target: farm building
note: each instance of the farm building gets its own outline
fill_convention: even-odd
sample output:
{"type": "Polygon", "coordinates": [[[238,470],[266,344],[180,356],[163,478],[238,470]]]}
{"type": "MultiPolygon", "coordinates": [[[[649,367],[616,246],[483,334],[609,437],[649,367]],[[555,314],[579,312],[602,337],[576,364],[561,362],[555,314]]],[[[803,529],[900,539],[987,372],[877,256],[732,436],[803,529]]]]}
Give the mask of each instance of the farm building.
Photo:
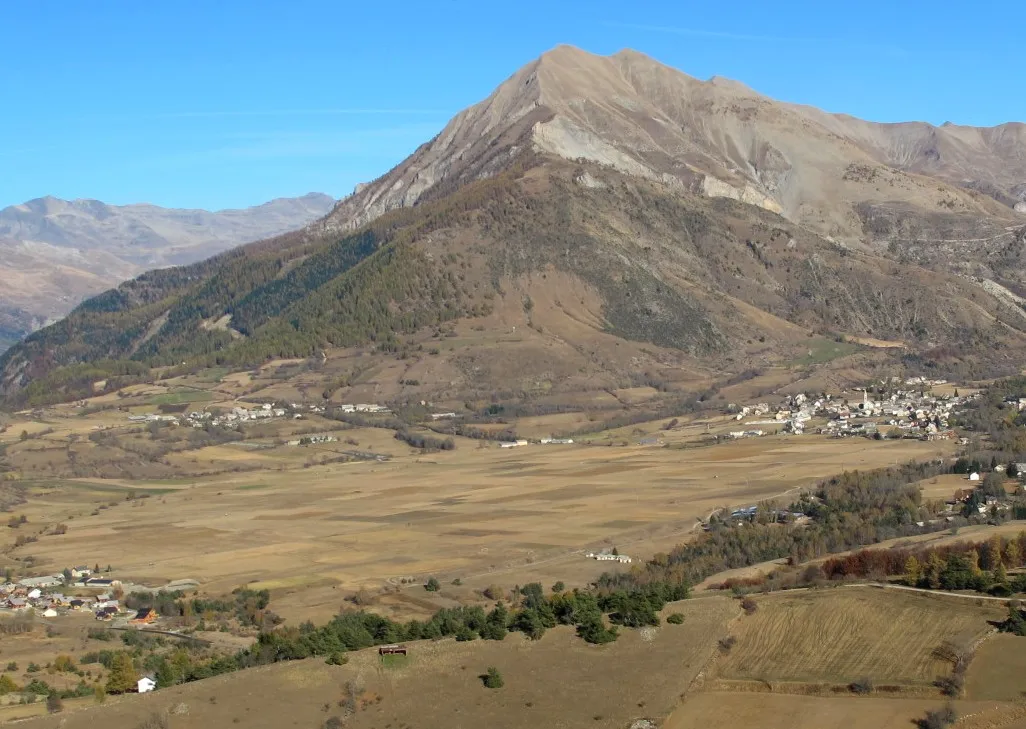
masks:
{"type": "Polygon", "coordinates": [[[138,693],[146,693],[155,690],[157,684],[153,677],[145,676],[137,680],[137,689],[138,693]]]}
{"type": "Polygon", "coordinates": [[[24,578],[19,581],[18,584],[25,587],[38,588],[54,587],[62,584],[63,580],[61,576],[46,575],[38,577],[24,578]]]}
{"type": "Polygon", "coordinates": [[[155,621],[159,617],[156,611],[151,608],[144,608],[138,610],[135,616],[129,622],[133,624],[149,624],[155,621]]]}
{"type": "Polygon", "coordinates": [[[600,553],[589,553],[585,555],[587,558],[594,559],[598,561],[614,561],[626,564],[632,562],[632,558],[626,555],[623,555],[604,552],[600,553]]]}

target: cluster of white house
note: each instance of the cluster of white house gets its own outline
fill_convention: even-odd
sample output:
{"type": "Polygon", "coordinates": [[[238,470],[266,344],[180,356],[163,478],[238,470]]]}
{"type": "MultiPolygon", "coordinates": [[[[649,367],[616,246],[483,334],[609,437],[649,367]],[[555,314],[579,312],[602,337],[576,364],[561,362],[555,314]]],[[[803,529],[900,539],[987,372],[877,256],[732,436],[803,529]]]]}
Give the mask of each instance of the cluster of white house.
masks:
{"type": "Polygon", "coordinates": [[[207,411],[193,411],[180,415],[151,413],[127,416],[130,422],[166,422],[179,424],[196,428],[202,428],[208,425],[223,427],[230,427],[243,422],[285,417],[289,413],[286,408],[266,403],[258,407],[251,409],[236,407],[232,408],[230,412],[217,414],[207,411]]]}
{"type": "Polygon", "coordinates": [[[731,438],[738,439],[744,438],[759,437],[766,433],[762,430],[743,430],[741,431],[732,431],[728,434],[731,438]]]}
{"type": "MultiPolygon", "coordinates": [[[[323,414],[326,408],[321,405],[313,405],[264,403],[252,408],[234,407],[228,412],[215,414],[209,411],[192,411],[181,415],[152,413],[127,416],[130,422],[169,422],[200,429],[210,424],[217,427],[232,427],[241,423],[286,417],[290,416],[295,419],[302,418],[304,412],[323,414]]],[[[382,404],[339,404],[338,409],[345,413],[370,413],[374,414],[391,413],[390,409],[382,404]]]]}
{"type": "Polygon", "coordinates": [[[208,411],[189,412],[184,418],[184,424],[196,428],[201,428],[208,424],[220,427],[230,427],[244,422],[286,417],[288,410],[283,407],[277,407],[270,403],[265,403],[258,408],[250,409],[235,406],[230,412],[216,415],[208,411]]]}
{"type": "Polygon", "coordinates": [[[632,558],[626,555],[611,553],[613,552],[605,552],[596,553],[590,552],[586,554],[586,558],[593,559],[599,561],[614,561],[620,563],[632,563],[632,558]]]}
{"type": "Polygon", "coordinates": [[[344,413],[369,413],[376,414],[392,412],[388,407],[377,404],[361,404],[342,404],[336,407],[344,413]]]}
{"type": "Polygon", "coordinates": [[[18,612],[32,610],[45,617],[54,617],[72,611],[90,612],[109,620],[123,611],[119,602],[109,593],[121,586],[120,581],[93,575],[93,570],[82,566],[71,569],[66,574],[46,575],[24,578],[15,583],[0,584],[0,610],[18,612]],[[63,591],[70,588],[80,588],[102,590],[97,594],[66,596],[63,591]]]}
{"type": "Polygon", "coordinates": [[[304,436],[299,439],[295,439],[287,441],[287,445],[291,446],[308,445],[314,445],[337,442],[339,440],[336,436],[324,434],[314,435],[304,436]]]}
{"type": "MultiPolygon", "coordinates": [[[[542,437],[537,443],[549,445],[556,445],[561,444],[565,445],[574,443],[573,438],[542,437]]],[[[510,448],[526,446],[532,442],[527,439],[518,439],[514,441],[504,441],[499,443],[499,448],[510,448]]]]}
{"type": "MultiPolygon", "coordinates": [[[[745,425],[778,424],[784,432],[800,435],[806,432],[807,424],[814,418],[828,419],[819,432],[840,437],[872,433],[882,426],[896,428],[910,435],[930,439],[950,437],[948,422],[953,410],[969,398],[955,395],[939,396],[925,394],[925,390],[895,390],[890,395],[878,399],[870,398],[868,388],[861,391],[861,398],[848,399],[827,394],[819,395],[798,394],[790,396],[776,409],[765,403],[748,406],[730,406],[737,421],[745,421],[745,425]]],[[[751,437],[761,433],[752,430],[732,431],[729,436],[736,438],[751,437]]],[[[916,378],[908,384],[935,385],[944,381],[920,381],[916,378]]]]}

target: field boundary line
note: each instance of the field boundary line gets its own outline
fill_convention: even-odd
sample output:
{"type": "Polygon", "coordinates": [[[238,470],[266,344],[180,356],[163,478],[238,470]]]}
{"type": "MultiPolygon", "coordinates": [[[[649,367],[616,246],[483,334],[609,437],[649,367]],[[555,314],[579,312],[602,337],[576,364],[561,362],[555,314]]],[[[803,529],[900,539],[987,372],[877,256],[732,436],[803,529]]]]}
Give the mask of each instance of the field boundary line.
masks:
{"type": "Polygon", "coordinates": [[[936,688],[923,684],[887,684],[877,688],[864,697],[858,696],[851,692],[850,684],[827,682],[777,681],[769,679],[727,679],[717,678],[708,685],[707,691],[734,693],[767,693],[781,695],[829,697],[843,698],[891,698],[895,699],[918,698],[935,698],[940,694],[936,688]]]}

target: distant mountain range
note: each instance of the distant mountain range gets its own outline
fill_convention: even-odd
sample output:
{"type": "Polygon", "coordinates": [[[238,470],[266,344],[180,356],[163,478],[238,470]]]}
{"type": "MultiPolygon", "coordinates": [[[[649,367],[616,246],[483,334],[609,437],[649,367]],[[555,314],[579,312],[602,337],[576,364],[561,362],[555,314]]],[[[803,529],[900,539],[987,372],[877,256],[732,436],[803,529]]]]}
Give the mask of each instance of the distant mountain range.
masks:
{"type": "Polygon", "coordinates": [[[0,351],[31,332],[62,317],[83,300],[150,269],[196,262],[238,245],[296,229],[328,213],[336,200],[324,194],[313,193],[297,198],[284,198],[246,209],[217,211],[168,209],[146,204],[115,206],[92,200],[67,201],[49,196],[0,210],[0,335],[0,351]]]}
{"type": "Polygon", "coordinates": [[[395,393],[436,400],[495,392],[532,393],[616,387],[649,371],[657,379],[695,372],[728,376],[758,367],[817,361],[809,342],[814,338],[872,346],[893,365],[944,369],[960,362],[971,373],[1016,370],[1026,347],[1026,124],[1012,123],[990,128],[873,123],[767,98],[739,83],[719,78],[702,82],[632,50],[602,57],[563,45],[522,68],[483,101],[457,114],[442,132],[381,178],[364,185],[303,231],[274,237],[183,268],[146,274],[84,304],[58,325],[41,330],[0,359],[0,392],[19,403],[87,393],[95,380],[114,388],[122,376],[143,377],[151,365],[247,367],[274,357],[304,357],[333,347],[370,346],[383,358],[403,347],[401,339],[475,320],[462,331],[516,331],[514,339],[464,340],[462,349],[435,347],[430,373],[410,379],[395,393]]]}

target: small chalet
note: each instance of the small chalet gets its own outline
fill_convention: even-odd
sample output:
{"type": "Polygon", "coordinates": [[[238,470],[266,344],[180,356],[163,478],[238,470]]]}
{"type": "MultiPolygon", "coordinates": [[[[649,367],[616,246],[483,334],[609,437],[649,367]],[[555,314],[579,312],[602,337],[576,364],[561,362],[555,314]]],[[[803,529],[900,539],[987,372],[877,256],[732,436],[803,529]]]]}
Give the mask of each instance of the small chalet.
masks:
{"type": "Polygon", "coordinates": [[[149,624],[154,622],[159,617],[156,611],[151,608],[143,608],[138,610],[134,617],[129,622],[132,624],[149,624]]]}
{"type": "Polygon", "coordinates": [[[105,606],[96,611],[95,616],[97,620],[102,620],[107,621],[113,619],[118,613],[118,608],[114,606],[105,606]]]}
{"type": "Polygon", "coordinates": [[[144,676],[137,681],[137,689],[138,693],[145,693],[153,691],[157,685],[153,677],[149,676],[144,676]]]}

